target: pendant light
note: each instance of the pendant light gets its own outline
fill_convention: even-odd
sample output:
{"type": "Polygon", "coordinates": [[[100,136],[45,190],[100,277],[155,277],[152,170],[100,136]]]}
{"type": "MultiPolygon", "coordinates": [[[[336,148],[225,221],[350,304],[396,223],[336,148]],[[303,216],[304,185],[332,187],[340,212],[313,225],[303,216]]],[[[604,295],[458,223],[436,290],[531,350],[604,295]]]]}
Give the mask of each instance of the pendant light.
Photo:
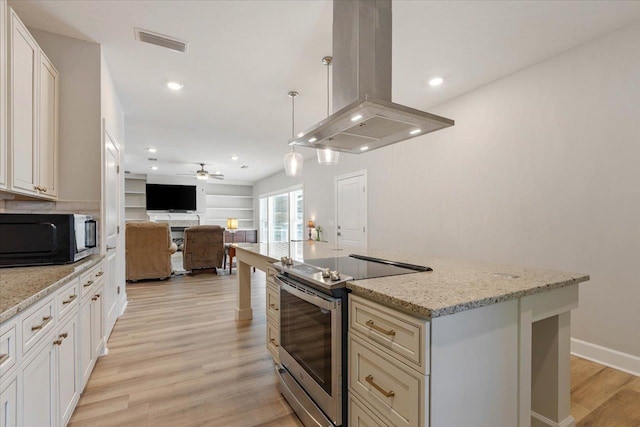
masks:
{"type": "MultiPolygon", "coordinates": [[[[333,150],[329,148],[323,148],[321,149],[317,149],[317,153],[318,163],[321,165],[338,165],[340,152],[333,150]]],[[[327,116],[331,115],[330,114],[330,98],[330,84],[329,77],[330,79],[329,67],[331,63],[333,58],[330,56],[325,56],[322,60],[323,65],[327,66],[327,116]]]]}
{"type": "MultiPolygon", "coordinates": [[[[299,153],[294,152],[294,145],[291,145],[291,152],[287,153],[284,157],[285,171],[286,175],[290,177],[296,177],[302,175],[303,160],[303,156],[299,153]]],[[[288,94],[292,100],[292,138],[294,137],[295,117],[295,97],[298,96],[298,92],[294,91],[290,91],[288,94]]]]}

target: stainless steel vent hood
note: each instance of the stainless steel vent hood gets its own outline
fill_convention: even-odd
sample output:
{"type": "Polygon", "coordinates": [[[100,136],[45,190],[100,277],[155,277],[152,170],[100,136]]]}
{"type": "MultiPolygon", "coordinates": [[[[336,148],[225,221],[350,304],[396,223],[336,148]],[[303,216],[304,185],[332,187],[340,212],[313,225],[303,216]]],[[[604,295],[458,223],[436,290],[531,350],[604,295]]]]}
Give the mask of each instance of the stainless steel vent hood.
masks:
{"type": "Polygon", "coordinates": [[[391,0],[333,0],[333,104],[334,114],[304,132],[303,136],[290,139],[290,144],[314,148],[326,148],[349,153],[361,153],[455,125],[452,120],[391,102],[392,70],[392,23],[391,0]]]}

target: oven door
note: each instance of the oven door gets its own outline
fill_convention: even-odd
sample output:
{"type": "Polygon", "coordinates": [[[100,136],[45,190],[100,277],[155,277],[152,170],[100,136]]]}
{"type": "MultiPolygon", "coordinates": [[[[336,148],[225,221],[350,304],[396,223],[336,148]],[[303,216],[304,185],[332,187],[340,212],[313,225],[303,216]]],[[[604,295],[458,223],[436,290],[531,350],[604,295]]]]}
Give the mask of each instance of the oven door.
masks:
{"type": "Polygon", "coordinates": [[[341,332],[342,327],[341,310],[342,301],[287,278],[275,277],[280,286],[280,357],[281,363],[307,393],[320,409],[338,426],[342,423],[341,332]]]}

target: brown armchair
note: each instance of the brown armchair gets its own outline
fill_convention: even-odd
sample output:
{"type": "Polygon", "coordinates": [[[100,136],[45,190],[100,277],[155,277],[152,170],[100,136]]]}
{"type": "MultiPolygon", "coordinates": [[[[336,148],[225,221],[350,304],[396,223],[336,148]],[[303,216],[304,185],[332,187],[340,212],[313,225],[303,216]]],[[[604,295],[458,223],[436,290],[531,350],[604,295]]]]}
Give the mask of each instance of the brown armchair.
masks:
{"type": "Polygon", "coordinates": [[[184,233],[183,260],[183,268],[188,271],[199,269],[221,268],[224,256],[224,242],[223,237],[225,229],[219,226],[206,225],[200,226],[192,226],[185,229],[184,233]]]}
{"type": "Polygon", "coordinates": [[[126,279],[132,281],[144,279],[164,279],[172,275],[171,255],[177,251],[177,246],[172,242],[169,225],[165,223],[143,222],[131,222],[126,224],[126,279]]]}

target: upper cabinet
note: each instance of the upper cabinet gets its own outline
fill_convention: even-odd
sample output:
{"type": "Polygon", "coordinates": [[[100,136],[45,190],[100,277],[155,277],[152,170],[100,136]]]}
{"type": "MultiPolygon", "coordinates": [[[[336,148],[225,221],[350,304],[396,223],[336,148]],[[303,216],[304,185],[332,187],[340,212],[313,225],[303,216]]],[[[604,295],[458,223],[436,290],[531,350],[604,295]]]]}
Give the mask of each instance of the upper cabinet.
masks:
{"type": "Polygon", "coordinates": [[[42,198],[57,199],[58,131],[58,92],[59,74],[14,11],[9,8],[8,71],[8,115],[9,119],[8,134],[8,168],[7,190],[15,193],[42,198]]]}
{"type": "Polygon", "coordinates": [[[0,0],[0,190],[6,190],[7,186],[7,70],[7,7],[6,0],[0,0]]]}

